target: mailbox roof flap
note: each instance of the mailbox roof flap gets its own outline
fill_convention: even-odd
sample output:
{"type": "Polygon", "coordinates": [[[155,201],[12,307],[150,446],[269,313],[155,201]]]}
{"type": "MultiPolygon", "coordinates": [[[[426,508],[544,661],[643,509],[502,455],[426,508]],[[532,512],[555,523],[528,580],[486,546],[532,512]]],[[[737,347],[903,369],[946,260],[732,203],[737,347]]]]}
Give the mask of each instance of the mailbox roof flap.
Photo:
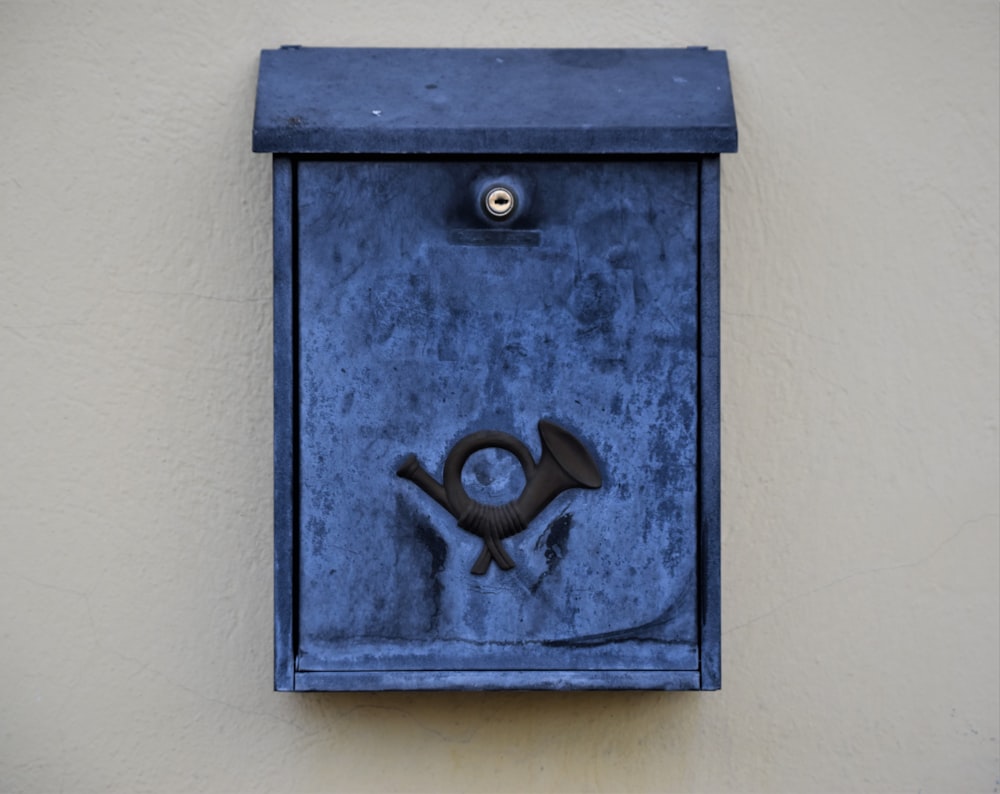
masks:
{"type": "Polygon", "coordinates": [[[285,47],[261,52],[253,141],[255,152],[338,154],[671,154],[735,152],[737,133],[726,52],[703,49],[381,49],[285,47]]]}

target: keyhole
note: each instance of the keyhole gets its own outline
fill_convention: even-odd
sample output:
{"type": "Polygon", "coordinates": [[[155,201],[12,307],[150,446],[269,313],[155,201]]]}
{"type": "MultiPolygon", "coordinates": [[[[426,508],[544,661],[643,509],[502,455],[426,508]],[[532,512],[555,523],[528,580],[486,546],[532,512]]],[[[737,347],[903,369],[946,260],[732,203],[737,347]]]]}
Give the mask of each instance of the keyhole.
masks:
{"type": "Polygon", "coordinates": [[[509,215],[514,209],[516,205],[516,200],[512,190],[504,186],[496,186],[489,189],[486,194],[483,202],[485,210],[489,214],[495,218],[503,218],[509,215]]]}

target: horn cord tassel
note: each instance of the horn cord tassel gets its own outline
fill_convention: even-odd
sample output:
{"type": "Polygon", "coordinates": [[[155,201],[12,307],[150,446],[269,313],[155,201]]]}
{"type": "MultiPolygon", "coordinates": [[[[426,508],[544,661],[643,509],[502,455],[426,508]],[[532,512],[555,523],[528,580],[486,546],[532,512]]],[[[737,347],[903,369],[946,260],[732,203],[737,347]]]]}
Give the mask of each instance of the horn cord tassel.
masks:
{"type": "Polygon", "coordinates": [[[473,574],[482,575],[487,571],[491,562],[495,561],[502,570],[509,570],[516,565],[500,541],[521,531],[525,526],[513,504],[491,505],[471,501],[457,522],[460,527],[483,539],[484,547],[471,570],[473,574]]]}

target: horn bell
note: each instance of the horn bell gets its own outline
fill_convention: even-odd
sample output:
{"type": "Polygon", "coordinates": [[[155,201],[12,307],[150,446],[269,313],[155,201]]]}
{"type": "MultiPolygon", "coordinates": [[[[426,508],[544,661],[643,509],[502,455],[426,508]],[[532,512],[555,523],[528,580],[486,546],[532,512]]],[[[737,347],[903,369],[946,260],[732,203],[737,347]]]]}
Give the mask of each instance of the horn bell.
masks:
{"type": "Polygon", "coordinates": [[[602,479],[596,463],[584,446],[572,433],[549,421],[541,420],[538,425],[542,446],[542,456],[519,498],[515,502],[515,508],[525,525],[535,517],[557,496],[563,491],[574,488],[596,489],[601,487],[602,479]]]}
{"type": "Polygon", "coordinates": [[[538,427],[543,447],[543,462],[547,451],[574,483],[574,487],[597,489],[602,486],[602,479],[595,461],[579,439],[563,428],[546,420],[540,420],[538,427]]]}

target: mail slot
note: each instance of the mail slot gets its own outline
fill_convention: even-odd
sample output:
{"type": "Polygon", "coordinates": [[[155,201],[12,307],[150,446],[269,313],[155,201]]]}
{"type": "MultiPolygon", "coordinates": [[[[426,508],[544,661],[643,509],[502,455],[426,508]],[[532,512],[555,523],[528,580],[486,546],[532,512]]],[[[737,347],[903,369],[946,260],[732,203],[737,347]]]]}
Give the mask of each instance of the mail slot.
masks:
{"type": "Polygon", "coordinates": [[[736,151],[736,128],[725,53],[699,48],[672,50],[477,50],[339,49],[289,47],[261,53],[253,148],[274,154],[275,689],[283,690],[520,689],[716,689],[720,686],[719,389],[719,153],[736,151]]]}

